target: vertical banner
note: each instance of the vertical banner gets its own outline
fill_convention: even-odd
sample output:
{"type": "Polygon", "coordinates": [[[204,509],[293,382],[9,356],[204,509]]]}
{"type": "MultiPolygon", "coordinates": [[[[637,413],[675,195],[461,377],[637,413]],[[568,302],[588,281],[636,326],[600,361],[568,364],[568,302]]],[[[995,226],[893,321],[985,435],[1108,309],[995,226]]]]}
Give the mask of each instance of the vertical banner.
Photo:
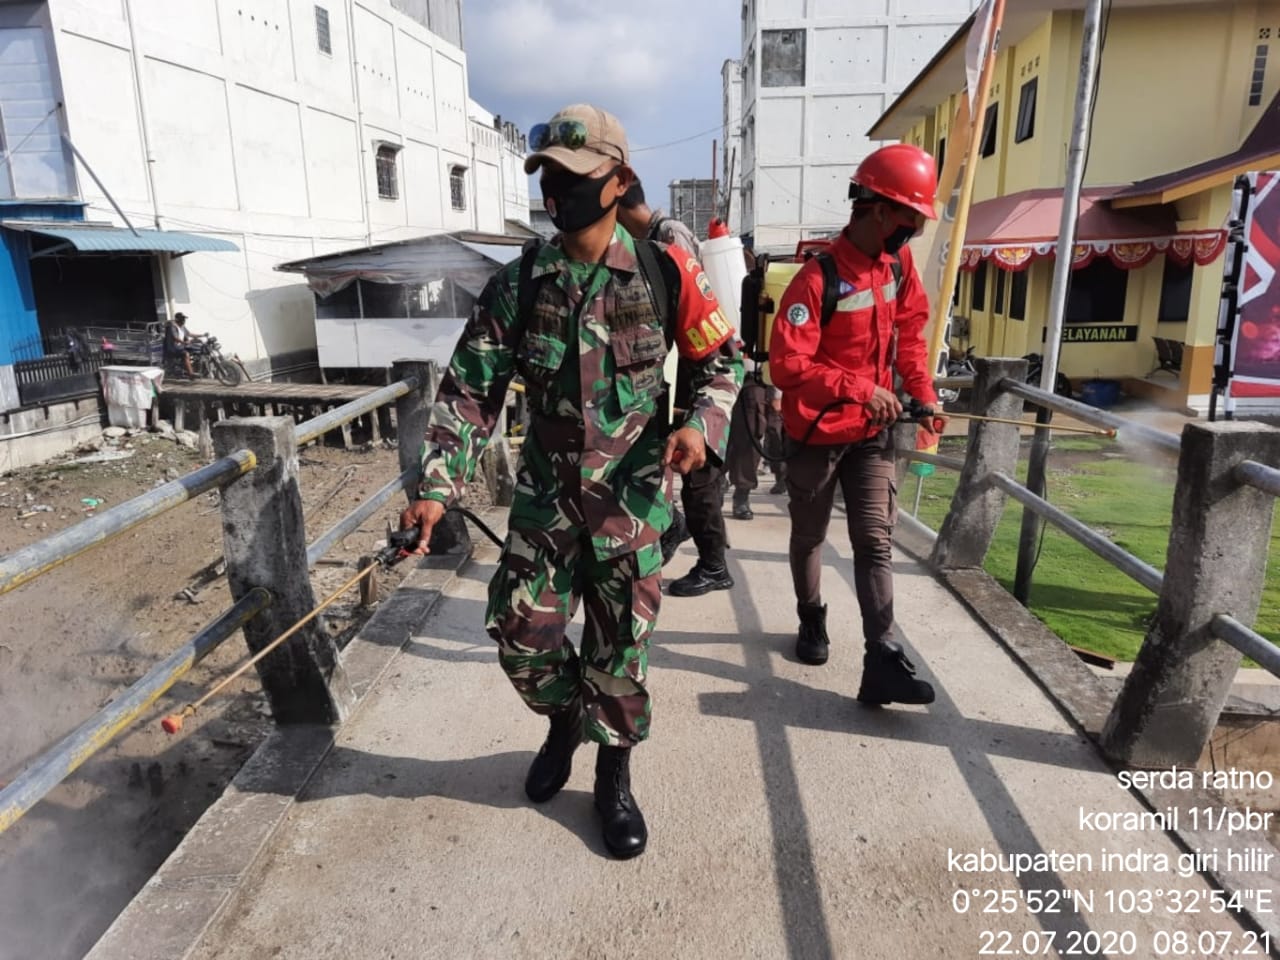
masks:
{"type": "Polygon", "coordinates": [[[995,37],[991,27],[996,5],[990,0],[985,0],[976,11],[966,42],[966,83],[970,115],[978,114],[977,106],[978,92],[981,87],[982,69],[992,51],[995,37]]]}
{"type": "Polygon", "coordinates": [[[968,108],[970,122],[965,126],[969,134],[965,149],[948,148],[949,159],[955,162],[957,173],[961,170],[959,194],[952,205],[949,191],[940,194],[947,202],[947,209],[954,211],[945,226],[940,225],[937,232],[953,235],[944,238],[942,246],[943,267],[936,291],[935,310],[930,330],[929,347],[930,364],[936,376],[944,376],[946,372],[951,310],[957,283],[983,132],[983,125],[999,49],[998,41],[1005,8],[1005,0],[985,0],[975,14],[966,48],[966,74],[971,77],[976,73],[978,77],[976,89],[970,87],[962,105],[968,108]]]}
{"type": "MultiPolygon", "coordinates": [[[[948,146],[939,179],[938,196],[943,203],[937,220],[927,222],[920,236],[912,241],[913,251],[918,251],[916,260],[925,290],[936,298],[940,298],[959,205],[960,192],[958,186],[970,140],[974,135],[973,122],[967,97],[962,97],[948,130],[948,146]]],[[[950,335],[951,311],[949,307],[944,314],[939,308],[926,328],[925,336],[933,343],[933,325],[940,322],[946,324],[941,337],[942,347],[937,356],[931,355],[935,377],[946,376],[950,335]]]]}
{"type": "Polygon", "coordinates": [[[1239,290],[1235,335],[1230,346],[1230,366],[1232,377],[1228,387],[1228,397],[1280,397],[1280,284],[1275,281],[1280,262],[1280,173],[1272,172],[1252,174],[1253,192],[1246,211],[1244,233],[1247,244],[1239,290]]]}

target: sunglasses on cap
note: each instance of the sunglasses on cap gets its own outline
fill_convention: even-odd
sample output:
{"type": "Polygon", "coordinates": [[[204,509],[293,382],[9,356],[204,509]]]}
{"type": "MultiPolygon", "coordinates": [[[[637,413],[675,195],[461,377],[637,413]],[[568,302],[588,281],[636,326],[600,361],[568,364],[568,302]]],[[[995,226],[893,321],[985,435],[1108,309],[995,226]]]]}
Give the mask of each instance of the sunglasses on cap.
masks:
{"type": "MultiPolygon", "coordinates": [[[[576,120],[563,120],[550,123],[539,123],[530,128],[528,142],[535,152],[544,150],[553,145],[560,145],[572,151],[588,147],[590,136],[586,123],[576,120]]],[[[596,141],[590,145],[594,150],[602,146],[614,150],[618,159],[622,160],[622,151],[617,145],[603,141],[596,141]]]]}

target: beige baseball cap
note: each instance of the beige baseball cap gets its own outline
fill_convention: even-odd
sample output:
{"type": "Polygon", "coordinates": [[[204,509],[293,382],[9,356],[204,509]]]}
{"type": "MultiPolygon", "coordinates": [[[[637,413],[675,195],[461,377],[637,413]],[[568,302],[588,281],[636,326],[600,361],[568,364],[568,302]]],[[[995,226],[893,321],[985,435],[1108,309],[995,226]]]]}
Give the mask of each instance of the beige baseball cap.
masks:
{"type": "Polygon", "coordinates": [[[553,160],[574,173],[581,175],[589,174],[604,162],[611,160],[629,164],[629,152],[625,130],[617,118],[603,109],[587,104],[575,104],[559,110],[547,124],[538,124],[530,129],[530,144],[536,144],[541,140],[545,145],[526,158],[524,168],[527,175],[536,172],[546,159],[553,160]]]}

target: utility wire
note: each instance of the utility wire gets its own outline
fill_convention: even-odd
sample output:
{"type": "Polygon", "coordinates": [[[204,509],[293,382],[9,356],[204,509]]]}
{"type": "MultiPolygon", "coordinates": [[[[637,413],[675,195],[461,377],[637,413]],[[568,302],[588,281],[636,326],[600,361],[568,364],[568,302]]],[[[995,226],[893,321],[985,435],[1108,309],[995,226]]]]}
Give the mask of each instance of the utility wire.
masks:
{"type": "Polygon", "coordinates": [[[631,148],[629,152],[633,154],[660,149],[684,143],[703,137],[722,129],[721,123],[698,133],[665,143],[647,146],[631,148]]]}

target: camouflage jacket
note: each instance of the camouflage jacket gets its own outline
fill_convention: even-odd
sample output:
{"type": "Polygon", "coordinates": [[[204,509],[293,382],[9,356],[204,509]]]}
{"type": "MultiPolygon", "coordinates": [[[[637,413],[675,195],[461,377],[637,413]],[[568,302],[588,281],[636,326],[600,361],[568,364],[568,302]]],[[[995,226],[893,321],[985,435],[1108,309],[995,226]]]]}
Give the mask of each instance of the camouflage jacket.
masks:
{"type": "MultiPolygon", "coordinates": [[[[526,382],[532,421],[521,455],[510,527],[552,550],[563,550],[585,528],[597,559],[610,559],[636,551],[642,577],[660,569],[659,537],[671,521],[671,476],[659,463],[670,428],[664,411],[667,338],[638,269],[633,239],[619,226],[601,264],[572,263],[555,241],[542,245],[532,275],[542,279],[531,317],[518,317],[518,259],[497,272],[486,286],[456,348],[433,406],[422,456],[420,496],[450,504],[473,478],[479,456],[501,410],[510,378],[518,371],[526,382]]],[[[694,366],[693,398],[685,423],[703,433],[710,458],[724,457],[731,411],[744,374],[732,330],[695,258],[675,247],[665,250],[679,268],[680,288],[673,323],[676,349],[694,366]]]]}

